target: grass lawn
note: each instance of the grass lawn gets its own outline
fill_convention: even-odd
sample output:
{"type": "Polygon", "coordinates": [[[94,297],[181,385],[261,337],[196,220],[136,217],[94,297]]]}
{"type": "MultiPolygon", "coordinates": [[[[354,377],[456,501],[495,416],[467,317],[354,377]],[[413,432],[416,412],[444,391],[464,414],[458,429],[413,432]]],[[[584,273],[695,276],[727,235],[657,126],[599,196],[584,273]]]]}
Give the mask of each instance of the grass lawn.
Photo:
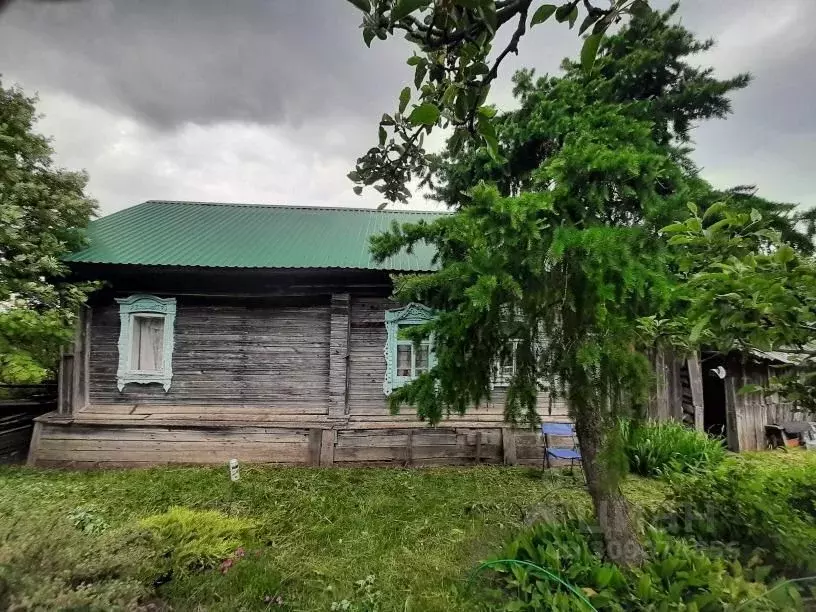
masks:
{"type": "MultiPolygon", "coordinates": [[[[588,508],[586,493],[565,473],[542,477],[539,469],[493,467],[418,469],[354,469],[266,468],[242,466],[241,481],[231,487],[225,468],[171,468],[79,472],[5,467],[0,470],[0,610],[22,601],[21,610],[36,609],[133,609],[142,601],[142,609],[207,610],[331,610],[332,603],[348,599],[352,610],[474,610],[480,607],[479,586],[468,586],[469,576],[479,561],[495,553],[524,523],[547,508],[588,508]],[[218,569],[178,574],[155,588],[152,583],[160,576],[156,553],[134,536],[139,518],[167,511],[172,505],[220,512],[253,520],[256,526],[250,540],[245,542],[246,555],[223,575],[218,569]],[[354,582],[375,576],[366,597],[354,582]],[[362,607],[365,598],[377,603],[379,607],[362,607]]],[[[660,503],[666,490],[659,481],[630,478],[624,487],[630,499],[642,506],[660,503]]]]}

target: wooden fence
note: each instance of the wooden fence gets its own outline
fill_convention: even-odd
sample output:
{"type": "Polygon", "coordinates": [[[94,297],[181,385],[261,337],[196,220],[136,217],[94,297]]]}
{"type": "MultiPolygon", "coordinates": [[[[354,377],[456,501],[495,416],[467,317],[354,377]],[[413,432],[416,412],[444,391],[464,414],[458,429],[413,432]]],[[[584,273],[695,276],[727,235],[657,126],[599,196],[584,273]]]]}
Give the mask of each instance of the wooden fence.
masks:
{"type": "Polygon", "coordinates": [[[54,383],[43,385],[0,385],[0,463],[12,463],[25,462],[28,452],[33,429],[33,419],[47,412],[55,410],[57,406],[57,387],[54,383]]]}

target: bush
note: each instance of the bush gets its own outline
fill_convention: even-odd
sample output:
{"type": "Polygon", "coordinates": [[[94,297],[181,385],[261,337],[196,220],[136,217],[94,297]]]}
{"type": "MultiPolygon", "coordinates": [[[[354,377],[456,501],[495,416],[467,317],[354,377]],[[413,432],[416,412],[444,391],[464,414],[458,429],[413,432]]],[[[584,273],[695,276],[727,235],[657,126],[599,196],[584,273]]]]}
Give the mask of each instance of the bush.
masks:
{"type": "Polygon", "coordinates": [[[675,472],[687,472],[703,468],[709,468],[720,464],[725,457],[725,451],[720,441],[711,438],[705,434],[688,428],[677,421],[660,422],[649,421],[641,423],[621,420],[620,425],[620,433],[626,453],[630,472],[645,476],[652,476],[675,472]]]}
{"type": "Polygon", "coordinates": [[[69,523],[64,514],[30,512],[21,522],[38,525],[38,529],[21,528],[21,524],[14,521],[0,521],[0,609],[16,612],[40,610],[80,610],[97,611],[120,610],[139,610],[143,602],[155,594],[146,584],[150,575],[153,553],[144,538],[126,529],[113,530],[91,534],[69,523]]]}
{"type": "Polygon", "coordinates": [[[801,600],[794,589],[780,588],[765,596],[769,589],[765,585],[748,580],[739,565],[696,549],[693,543],[650,527],[646,538],[647,562],[640,568],[624,569],[602,559],[596,550],[597,531],[579,520],[563,523],[541,523],[509,544],[504,558],[535,564],[548,571],[549,575],[534,567],[513,563],[505,565],[498,570],[504,592],[513,596],[505,610],[551,610],[585,612],[589,607],[580,599],[583,595],[595,609],[603,611],[656,610],[720,611],[737,607],[744,611],[791,610],[801,608],[801,600]],[[552,577],[553,575],[571,585],[574,591],[552,577]]]}
{"type": "Polygon", "coordinates": [[[671,492],[669,496],[670,519],[679,530],[710,546],[718,544],[728,545],[738,551],[746,562],[768,564],[775,574],[794,576],[816,574],[816,516],[814,512],[814,498],[816,494],[816,471],[807,466],[752,463],[730,461],[711,472],[688,476],[677,476],[671,479],[671,492]]]}
{"type": "Polygon", "coordinates": [[[192,570],[213,568],[229,557],[243,544],[243,540],[248,537],[254,528],[254,523],[245,519],[228,516],[216,511],[198,511],[176,506],[171,508],[167,512],[146,517],[140,521],[140,525],[150,531],[162,553],[169,560],[172,570],[182,573],[192,570]]]}

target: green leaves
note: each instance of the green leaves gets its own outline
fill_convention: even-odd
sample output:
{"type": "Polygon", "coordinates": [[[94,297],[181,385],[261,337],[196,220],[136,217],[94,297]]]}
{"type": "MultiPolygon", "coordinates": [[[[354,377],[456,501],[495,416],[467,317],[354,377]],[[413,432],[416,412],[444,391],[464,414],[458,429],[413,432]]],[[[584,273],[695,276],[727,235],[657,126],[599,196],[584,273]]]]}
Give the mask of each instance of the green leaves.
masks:
{"type": "Polygon", "coordinates": [[[405,86],[402,90],[399,97],[399,112],[403,113],[407,107],[411,97],[411,91],[410,87],[405,86]]]}
{"type": "Polygon", "coordinates": [[[531,19],[530,24],[531,27],[544,22],[552,16],[556,11],[557,6],[550,4],[544,4],[537,9],[534,13],[531,19]]]}
{"type": "Polygon", "coordinates": [[[703,317],[693,326],[690,333],[689,340],[692,346],[697,346],[703,332],[709,323],[709,319],[707,317],[703,317]]]}
{"type": "Polygon", "coordinates": [[[766,226],[768,221],[756,210],[737,209],[731,203],[714,202],[699,218],[697,205],[688,205],[690,216],[685,220],[663,228],[661,233],[671,236],[668,243],[679,270],[679,285],[676,291],[677,308],[691,327],[687,341],[692,348],[702,344],[726,353],[732,350],[767,349],[775,347],[804,345],[812,340],[811,326],[816,325],[816,313],[810,305],[816,302],[816,263],[810,258],[804,257],[766,226]]]}
{"type": "Polygon", "coordinates": [[[53,373],[61,348],[72,335],[71,328],[76,311],[94,284],[66,282],[66,269],[60,260],[67,253],[84,246],[84,230],[97,204],[85,195],[87,175],[57,168],[52,161],[53,152],[49,140],[40,134],[36,124],[35,98],[28,98],[18,87],[4,88],[0,82],[0,149],[0,287],[0,383],[36,383],[53,373]]]}
{"type": "Polygon", "coordinates": [[[422,125],[431,126],[437,122],[440,116],[440,110],[435,104],[429,103],[425,103],[414,108],[409,116],[409,121],[416,126],[422,125]]]}
{"type": "Polygon", "coordinates": [[[571,30],[573,28],[577,20],[579,13],[577,6],[578,5],[574,5],[568,16],[569,26],[571,30]]]}
{"type": "Polygon", "coordinates": [[[392,22],[397,22],[405,18],[418,9],[427,7],[431,4],[431,0],[397,0],[390,14],[392,22]]]}
{"type": "Polygon", "coordinates": [[[415,87],[418,89],[420,88],[424,80],[427,73],[427,61],[417,63],[415,71],[414,82],[415,87]]]}
{"type": "Polygon", "coordinates": [[[582,69],[586,72],[590,72],[594,64],[599,46],[604,34],[597,33],[599,34],[592,34],[585,39],[581,50],[581,57],[580,55],[582,69]]]}
{"type": "Polygon", "coordinates": [[[558,22],[562,23],[568,20],[572,19],[573,10],[577,10],[577,2],[567,2],[556,9],[555,13],[555,17],[558,22]]]}
{"type": "MultiPolygon", "coordinates": [[[[485,0],[350,0],[365,13],[361,25],[364,43],[369,46],[375,38],[384,40],[394,36],[404,37],[415,50],[406,62],[413,67],[413,101],[422,111],[405,118],[412,101],[401,94],[393,128],[384,141],[378,131],[379,144],[357,159],[357,167],[365,184],[373,186],[389,200],[403,201],[411,194],[404,186],[417,178],[425,182],[438,163],[438,156],[425,151],[422,138],[436,127],[449,127],[458,131],[455,142],[458,148],[467,143],[482,140],[494,161],[501,162],[495,132],[478,119],[479,109],[486,105],[492,82],[499,76],[502,63],[509,54],[518,52],[519,40],[526,32],[526,19],[533,26],[555,18],[573,28],[582,12],[587,11],[581,26],[581,33],[594,23],[593,35],[601,33],[627,13],[629,0],[575,0],[543,3],[485,0]],[[503,27],[516,30],[509,37],[498,37],[496,32],[503,27]]],[[[597,52],[598,38],[591,38],[584,46],[583,58],[588,67],[597,52]]]]}
{"type": "Polygon", "coordinates": [[[498,148],[498,141],[494,124],[486,117],[480,115],[477,125],[477,129],[484,141],[491,158],[495,161],[501,161],[501,157],[498,148]]]}
{"type": "Polygon", "coordinates": [[[714,215],[719,214],[727,208],[727,204],[721,201],[713,204],[706,209],[703,215],[703,220],[707,219],[714,215]]]}

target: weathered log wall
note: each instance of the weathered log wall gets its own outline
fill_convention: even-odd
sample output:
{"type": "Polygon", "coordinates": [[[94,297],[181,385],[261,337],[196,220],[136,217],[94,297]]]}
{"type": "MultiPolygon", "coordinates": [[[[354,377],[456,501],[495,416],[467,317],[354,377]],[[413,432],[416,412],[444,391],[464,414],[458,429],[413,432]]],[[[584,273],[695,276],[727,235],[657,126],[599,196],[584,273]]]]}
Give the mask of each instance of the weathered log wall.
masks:
{"type": "Polygon", "coordinates": [[[722,382],[724,386],[725,406],[705,406],[703,398],[703,383],[704,369],[697,354],[685,359],[680,359],[667,352],[659,351],[652,355],[657,381],[647,411],[649,417],[660,421],[671,420],[681,420],[691,427],[702,430],[705,409],[723,408],[726,416],[725,431],[728,448],[734,452],[766,449],[767,445],[765,425],[815,419],[816,415],[809,415],[795,409],[776,394],[767,396],[762,393],[739,394],[740,389],[749,384],[765,387],[773,373],[770,361],[733,354],[728,359],[722,358],[721,362],[727,364],[727,376],[722,382]]]}
{"type": "Polygon", "coordinates": [[[775,375],[768,362],[762,361],[733,359],[728,367],[728,375],[725,380],[726,390],[726,408],[729,449],[736,451],[762,450],[768,447],[765,426],[769,424],[780,424],[793,421],[813,420],[816,416],[795,410],[792,405],[784,401],[777,395],[766,396],[761,393],[738,393],[741,388],[750,384],[766,386],[770,378],[775,375]]]}
{"type": "Polygon", "coordinates": [[[92,424],[47,416],[37,422],[36,442],[29,456],[29,464],[83,468],[96,467],[140,467],[163,464],[223,464],[233,457],[244,462],[272,464],[329,466],[376,465],[406,466],[500,464],[542,465],[543,450],[539,436],[532,432],[496,427],[407,427],[383,429],[334,429],[226,424],[216,427],[191,424],[185,427],[124,423],[92,424]]]}
{"type": "MultiPolygon", "coordinates": [[[[255,301],[251,306],[239,298],[210,302],[178,296],[172,384],[167,394],[159,385],[128,384],[121,393],[116,386],[119,327],[118,308],[112,304],[96,304],[83,323],[90,339],[87,359],[88,401],[40,419],[28,461],[41,465],[109,466],[175,463],[220,463],[232,458],[250,462],[325,465],[426,465],[448,463],[541,463],[543,450],[537,434],[509,428],[503,421],[504,390],[495,388],[491,400],[432,429],[418,419],[410,406],[392,416],[383,391],[385,372],[385,311],[396,305],[385,298],[338,293],[321,297],[312,296],[301,305],[255,301]]],[[[565,403],[552,402],[543,391],[538,401],[542,420],[568,421],[565,403]]]]}
{"type": "MultiPolygon", "coordinates": [[[[350,421],[361,426],[392,423],[408,420],[413,421],[412,408],[406,406],[397,417],[390,413],[383,390],[386,367],[384,356],[386,333],[384,319],[386,310],[398,306],[386,298],[353,297],[351,303],[350,328],[349,409],[350,421]]],[[[506,396],[504,389],[496,387],[492,393],[491,400],[468,411],[462,419],[469,422],[492,423],[501,427],[506,396]]],[[[567,420],[567,404],[560,400],[551,402],[547,392],[540,392],[538,402],[540,416],[546,420],[567,420]]]]}
{"type": "Polygon", "coordinates": [[[202,305],[179,296],[174,334],[173,379],[169,391],[165,392],[159,384],[127,384],[122,392],[117,390],[116,373],[118,362],[119,314],[117,305],[95,307],[92,312],[89,369],[90,404],[112,404],[261,406],[303,413],[326,413],[328,408],[330,311],[328,303],[322,306],[294,306],[202,305]]]}

